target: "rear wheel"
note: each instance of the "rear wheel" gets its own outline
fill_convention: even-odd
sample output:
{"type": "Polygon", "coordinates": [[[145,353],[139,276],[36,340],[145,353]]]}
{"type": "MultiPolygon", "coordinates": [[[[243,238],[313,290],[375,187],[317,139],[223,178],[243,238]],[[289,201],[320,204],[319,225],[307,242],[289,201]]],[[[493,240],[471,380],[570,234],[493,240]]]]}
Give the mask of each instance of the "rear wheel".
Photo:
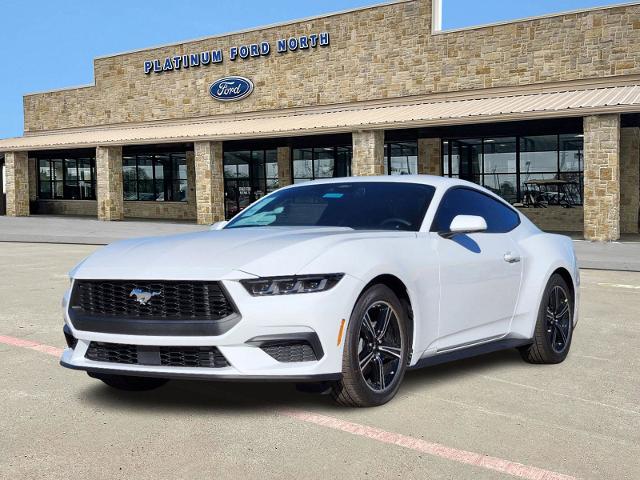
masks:
{"type": "Polygon", "coordinates": [[[127,391],[146,391],[155,389],[160,387],[167,383],[168,379],[149,377],[140,377],[119,375],[105,374],[89,373],[89,376],[101,380],[110,387],[120,390],[127,391]]]}
{"type": "Polygon", "coordinates": [[[363,294],[357,302],[350,319],[345,342],[345,348],[343,357],[342,380],[334,384],[333,395],[338,403],[345,406],[360,407],[368,407],[381,405],[391,400],[398,390],[406,369],[409,348],[408,321],[406,310],[393,291],[384,285],[374,285],[363,294]]]}
{"type": "Polygon", "coordinates": [[[571,295],[569,287],[564,279],[559,274],[554,274],[550,279],[545,289],[539,310],[538,317],[534,333],[533,343],[520,349],[521,355],[526,362],[537,364],[555,364],[564,361],[568,354],[571,344],[573,329],[573,323],[574,301],[571,295]]]}

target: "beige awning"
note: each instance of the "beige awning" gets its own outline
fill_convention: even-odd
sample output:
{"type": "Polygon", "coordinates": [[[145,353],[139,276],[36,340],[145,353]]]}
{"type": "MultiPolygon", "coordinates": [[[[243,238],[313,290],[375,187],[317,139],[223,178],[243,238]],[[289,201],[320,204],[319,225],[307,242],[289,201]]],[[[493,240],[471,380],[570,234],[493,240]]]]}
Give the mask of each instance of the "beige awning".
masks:
{"type": "Polygon", "coordinates": [[[577,89],[551,92],[507,95],[479,98],[442,99],[401,104],[387,104],[344,107],[321,111],[283,111],[276,114],[255,116],[241,115],[168,123],[158,123],[68,130],[34,134],[28,134],[23,137],[0,140],[0,151],[11,151],[141,144],[245,139],[347,132],[366,129],[389,129],[453,125],[457,124],[521,120],[609,113],[640,112],[640,85],[577,89]]]}

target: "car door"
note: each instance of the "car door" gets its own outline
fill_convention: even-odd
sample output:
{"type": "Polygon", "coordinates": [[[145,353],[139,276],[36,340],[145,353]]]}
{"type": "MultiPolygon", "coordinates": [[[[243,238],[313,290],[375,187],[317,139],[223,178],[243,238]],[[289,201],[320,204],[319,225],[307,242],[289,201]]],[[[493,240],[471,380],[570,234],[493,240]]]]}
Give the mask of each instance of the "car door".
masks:
{"type": "Polygon", "coordinates": [[[521,256],[518,246],[509,233],[520,224],[519,214],[508,205],[478,190],[468,187],[453,187],[446,192],[438,208],[431,230],[435,232],[446,232],[456,215],[474,215],[484,217],[488,228],[484,233],[459,234],[449,238],[437,234],[436,245],[439,259],[440,279],[440,303],[437,350],[444,351],[498,338],[507,334],[519,294],[522,272],[521,256]]]}

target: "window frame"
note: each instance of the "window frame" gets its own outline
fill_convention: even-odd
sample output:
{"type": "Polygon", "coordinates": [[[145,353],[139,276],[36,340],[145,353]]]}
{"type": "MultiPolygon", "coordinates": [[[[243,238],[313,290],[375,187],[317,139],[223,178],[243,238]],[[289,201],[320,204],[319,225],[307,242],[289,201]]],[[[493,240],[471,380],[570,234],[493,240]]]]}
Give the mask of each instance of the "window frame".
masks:
{"type": "Polygon", "coordinates": [[[291,154],[290,155],[291,183],[294,184],[304,183],[310,181],[331,178],[346,178],[352,176],[353,150],[353,145],[342,144],[340,145],[331,145],[323,146],[315,145],[307,147],[305,146],[295,146],[290,149],[291,154]],[[316,177],[316,161],[321,159],[316,159],[316,151],[325,150],[328,149],[332,149],[334,165],[334,171],[337,170],[336,166],[339,148],[349,152],[350,158],[346,165],[347,169],[345,177],[338,176],[328,177],[316,177]],[[294,150],[311,150],[311,178],[307,177],[296,177],[295,174],[294,161],[294,150]],[[297,179],[299,182],[295,183],[297,179]]]}
{"type": "Polygon", "coordinates": [[[96,161],[95,157],[87,154],[76,154],[76,156],[64,153],[59,155],[37,155],[32,157],[36,163],[37,192],[36,193],[38,201],[97,201],[96,181],[96,161]],[[89,181],[81,179],[80,170],[85,167],[80,167],[80,160],[89,160],[89,169],[91,177],[89,181]],[[49,179],[44,181],[41,177],[41,162],[46,162],[49,173],[49,179]],[[76,175],[74,180],[68,178],[68,169],[72,167],[66,165],[71,161],[75,162],[75,167],[76,175]],[[80,184],[90,183],[92,195],[86,198],[80,184]],[[79,198],[72,198],[67,193],[70,184],[76,188],[79,193],[79,198]],[[61,164],[62,179],[58,179],[54,174],[56,164],[61,164]],[[62,196],[58,197],[54,196],[54,192],[58,189],[54,187],[55,183],[62,185],[62,196]],[[44,198],[42,188],[43,184],[49,184],[49,198],[44,198]]]}
{"type": "MultiPolygon", "coordinates": [[[[391,166],[392,166],[392,147],[394,145],[399,146],[404,149],[405,148],[415,148],[416,165],[415,163],[416,170],[415,172],[411,172],[407,175],[414,175],[418,174],[419,164],[419,150],[418,141],[408,140],[395,140],[393,141],[385,141],[384,145],[385,155],[386,174],[389,176],[401,176],[406,174],[393,175],[391,166]],[[411,147],[407,146],[411,143],[411,147]]],[[[403,155],[407,158],[411,155],[403,155]]]]}
{"type": "Polygon", "coordinates": [[[128,153],[123,154],[123,177],[124,177],[124,167],[134,167],[135,179],[131,180],[123,179],[123,201],[128,202],[158,202],[184,204],[189,202],[189,198],[187,152],[178,151],[166,152],[140,152],[128,153]],[[141,181],[151,182],[153,189],[154,200],[140,199],[140,157],[151,158],[151,166],[152,178],[141,181]],[[163,186],[162,193],[166,195],[167,192],[171,192],[172,198],[174,192],[173,185],[179,183],[186,182],[187,187],[185,191],[185,196],[184,200],[171,198],[169,200],[156,198],[161,192],[158,188],[158,182],[161,182],[163,186]],[[126,198],[124,185],[130,182],[135,184],[135,194],[136,198],[126,198]],[[182,178],[179,173],[179,168],[175,169],[174,163],[181,158],[179,156],[183,157],[185,161],[185,178],[182,178]],[[171,163],[169,170],[170,174],[168,179],[165,174],[163,165],[157,158],[168,156],[171,163]],[[135,158],[135,165],[124,165],[124,158],[135,158]],[[163,178],[159,179],[156,178],[156,169],[163,168],[163,178]],[[174,176],[174,171],[178,171],[178,177],[174,176]],[[172,187],[167,191],[167,185],[172,187]]]}
{"type": "Polygon", "coordinates": [[[506,234],[512,232],[522,224],[522,220],[519,211],[503,199],[501,197],[492,195],[475,188],[462,185],[455,185],[446,189],[439,202],[429,228],[429,232],[438,233],[443,233],[444,231],[436,229],[436,221],[448,194],[455,190],[467,190],[484,196],[502,205],[516,215],[517,223],[509,230],[505,232],[493,232],[489,231],[479,232],[477,233],[490,234],[506,234]]]}
{"type": "Polygon", "coordinates": [[[555,171],[549,171],[529,172],[529,176],[534,175],[554,175],[558,180],[567,175],[578,175],[577,185],[579,192],[579,203],[574,203],[574,207],[584,206],[584,143],[580,150],[582,157],[578,159],[578,170],[561,170],[561,153],[569,150],[562,150],[562,141],[572,135],[576,138],[582,132],[576,132],[521,134],[497,134],[460,137],[449,137],[441,139],[441,164],[442,177],[468,179],[467,172],[462,173],[462,164],[457,175],[452,174],[453,160],[452,156],[453,142],[468,140],[480,140],[480,149],[482,157],[480,162],[481,170],[477,175],[481,183],[476,184],[485,187],[484,179],[488,175],[485,171],[485,146],[488,139],[515,138],[515,158],[516,172],[500,173],[498,174],[515,176],[516,203],[521,203],[524,198],[524,191],[523,187],[526,173],[522,171],[521,161],[523,152],[522,147],[522,140],[526,138],[544,137],[549,136],[556,137],[556,147],[555,151],[556,163],[555,171]]]}

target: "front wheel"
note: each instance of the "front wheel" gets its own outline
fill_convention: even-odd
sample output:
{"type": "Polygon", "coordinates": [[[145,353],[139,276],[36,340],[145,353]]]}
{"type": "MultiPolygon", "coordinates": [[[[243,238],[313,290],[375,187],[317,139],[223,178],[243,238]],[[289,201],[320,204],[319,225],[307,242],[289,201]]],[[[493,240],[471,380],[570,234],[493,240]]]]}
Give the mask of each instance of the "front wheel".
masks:
{"type": "Polygon", "coordinates": [[[385,285],[378,284],[373,286],[364,292],[357,302],[350,319],[345,340],[345,348],[343,357],[342,380],[335,384],[333,390],[334,399],[341,405],[355,407],[369,407],[385,404],[395,396],[405,373],[408,360],[409,342],[408,326],[409,322],[406,310],[393,291],[385,285]]]}
{"type": "Polygon", "coordinates": [[[574,302],[569,287],[564,279],[559,274],[554,274],[550,279],[545,289],[539,310],[532,344],[520,348],[520,353],[525,361],[536,364],[555,364],[563,362],[568,354],[571,345],[573,330],[573,322],[574,302]]]}
{"type": "Polygon", "coordinates": [[[167,383],[168,379],[149,377],[141,377],[118,375],[109,374],[89,373],[89,376],[101,380],[107,385],[118,390],[129,391],[146,391],[155,389],[160,387],[167,383]]]}

